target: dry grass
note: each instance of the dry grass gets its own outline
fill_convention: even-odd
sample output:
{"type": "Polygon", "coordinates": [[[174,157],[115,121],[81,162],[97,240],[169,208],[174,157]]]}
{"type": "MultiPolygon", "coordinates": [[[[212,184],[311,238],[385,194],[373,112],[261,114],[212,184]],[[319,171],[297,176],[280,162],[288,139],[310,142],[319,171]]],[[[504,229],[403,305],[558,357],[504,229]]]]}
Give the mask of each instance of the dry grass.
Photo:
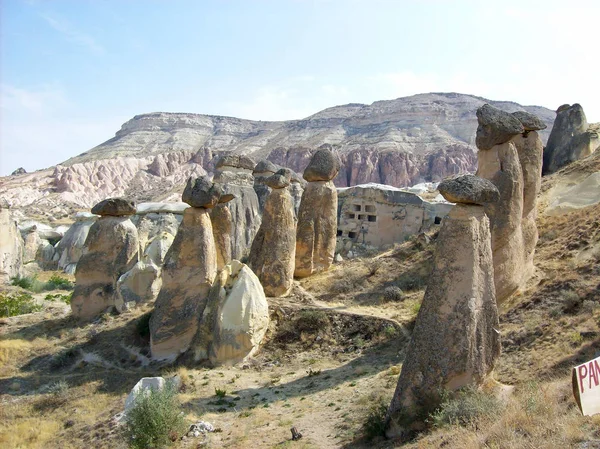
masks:
{"type": "Polygon", "coordinates": [[[9,360],[14,359],[17,354],[22,354],[34,345],[30,342],[22,339],[2,339],[0,342],[0,364],[6,365],[9,361],[9,360]]]}

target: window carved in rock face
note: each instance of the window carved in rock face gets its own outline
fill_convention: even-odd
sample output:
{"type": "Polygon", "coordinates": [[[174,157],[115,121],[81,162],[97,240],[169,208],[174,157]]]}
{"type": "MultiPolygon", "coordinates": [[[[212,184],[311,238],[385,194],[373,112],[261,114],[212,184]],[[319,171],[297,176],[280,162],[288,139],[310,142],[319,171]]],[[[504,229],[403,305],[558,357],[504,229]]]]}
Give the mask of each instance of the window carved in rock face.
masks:
{"type": "Polygon", "coordinates": [[[442,218],[437,216],[436,216],[434,220],[434,224],[441,224],[442,218]]]}
{"type": "Polygon", "coordinates": [[[352,231],[349,231],[348,236],[348,237],[352,239],[355,238],[356,238],[357,233],[352,231]]]}
{"type": "Polygon", "coordinates": [[[376,207],[372,205],[367,205],[365,206],[365,210],[366,212],[370,212],[372,213],[376,212],[376,207]]]}
{"type": "Polygon", "coordinates": [[[349,219],[353,219],[355,218],[355,214],[351,213],[348,213],[347,215],[349,219]]]}
{"type": "Polygon", "coordinates": [[[338,229],[337,231],[337,235],[338,237],[342,236],[343,232],[343,231],[338,229]]]}
{"type": "Polygon", "coordinates": [[[355,204],[354,206],[353,204],[353,210],[356,211],[361,211],[361,205],[359,205],[355,204]]]}
{"type": "Polygon", "coordinates": [[[366,219],[366,215],[358,215],[358,220],[364,220],[366,219]]]}
{"type": "Polygon", "coordinates": [[[376,222],[377,217],[374,215],[368,215],[368,221],[371,222],[376,222]]]}

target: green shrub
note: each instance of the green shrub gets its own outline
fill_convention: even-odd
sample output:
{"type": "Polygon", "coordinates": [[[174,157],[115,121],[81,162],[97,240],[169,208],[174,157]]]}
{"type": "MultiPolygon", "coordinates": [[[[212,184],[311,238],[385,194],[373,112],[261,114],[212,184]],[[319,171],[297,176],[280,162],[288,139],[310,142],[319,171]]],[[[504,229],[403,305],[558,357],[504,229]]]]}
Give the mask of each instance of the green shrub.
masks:
{"type": "Polygon", "coordinates": [[[71,300],[72,294],[46,294],[44,299],[48,301],[61,301],[67,304],[71,304],[71,300]]]}
{"type": "Polygon", "coordinates": [[[44,290],[44,283],[38,280],[36,276],[26,276],[24,277],[18,276],[11,278],[11,284],[33,292],[38,293],[44,290]]]}
{"type": "Polygon", "coordinates": [[[414,291],[424,289],[427,285],[428,279],[425,274],[417,273],[403,273],[396,281],[397,286],[402,290],[409,291],[414,291]]]}
{"type": "Polygon", "coordinates": [[[300,332],[316,332],[322,329],[330,326],[330,322],[328,317],[326,313],[322,311],[318,310],[304,310],[299,313],[295,321],[295,325],[296,329],[300,332]]]}
{"type": "Polygon", "coordinates": [[[169,383],[162,389],[151,389],[147,392],[141,393],[136,397],[134,404],[127,414],[124,432],[130,447],[137,449],[158,449],[166,447],[178,439],[187,429],[184,417],[175,386],[169,383]]]}
{"type": "Polygon", "coordinates": [[[65,290],[70,290],[74,289],[74,284],[67,279],[57,275],[53,275],[47,282],[43,282],[37,279],[37,276],[27,276],[23,277],[19,276],[11,278],[11,284],[36,293],[60,289],[65,290]]]}
{"type": "Polygon", "coordinates": [[[63,380],[60,380],[49,386],[47,392],[48,393],[35,402],[33,407],[36,411],[43,412],[56,409],[65,405],[68,401],[69,386],[67,382],[63,380]]]}
{"type": "Polygon", "coordinates": [[[388,408],[388,404],[381,399],[370,407],[363,425],[363,430],[365,435],[368,439],[372,439],[376,437],[385,435],[385,426],[386,416],[388,408]]]}
{"type": "Polygon", "coordinates": [[[396,302],[404,300],[404,293],[400,287],[393,285],[386,287],[383,291],[383,300],[387,302],[396,302]]]}
{"type": "Polygon", "coordinates": [[[224,398],[227,394],[227,393],[226,389],[223,389],[215,388],[215,395],[220,398],[224,398]]]}
{"type": "Polygon", "coordinates": [[[72,348],[68,348],[54,355],[50,362],[49,366],[51,371],[57,371],[70,366],[76,361],[77,357],[77,351],[72,348]]]}
{"type": "Polygon", "coordinates": [[[46,283],[43,290],[54,290],[58,289],[65,290],[74,290],[74,283],[73,283],[67,279],[57,275],[53,275],[46,283]]]}
{"type": "Polygon", "coordinates": [[[0,317],[8,317],[30,313],[40,311],[43,307],[35,303],[31,295],[24,293],[20,293],[16,294],[0,294],[0,317]]]}
{"type": "Polygon", "coordinates": [[[447,395],[437,410],[430,415],[430,419],[435,426],[440,427],[447,424],[465,426],[474,424],[482,418],[490,417],[499,413],[503,404],[494,396],[487,394],[472,387],[468,387],[451,397],[447,395]]]}

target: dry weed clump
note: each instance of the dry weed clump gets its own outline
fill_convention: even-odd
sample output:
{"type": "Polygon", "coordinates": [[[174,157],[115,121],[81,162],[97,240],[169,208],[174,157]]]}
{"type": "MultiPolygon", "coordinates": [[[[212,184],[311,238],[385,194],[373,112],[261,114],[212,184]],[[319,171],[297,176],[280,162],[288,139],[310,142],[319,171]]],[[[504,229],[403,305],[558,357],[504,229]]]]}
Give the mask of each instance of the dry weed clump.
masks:
{"type": "Polygon", "coordinates": [[[440,408],[430,417],[435,427],[435,431],[420,438],[418,447],[428,447],[441,438],[452,441],[451,447],[483,447],[497,449],[545,448],[550,449],[559,449],[575,447],[580,442],[598,438],[600,417],[583,417],[575,405],[572,396],[569,379],[560,381],[548,382],[530,382],[517,386],[515,391],[508,399],[500,400],[486,393],[468,390],[456,398],[445,401],[440,408]]]}
{"type": "Polygon", "coordinates": [[[484,443],[490,447],[529,447],[533,444],[543,442],[543,446],[548,449],[574,447],[577,442],[581,441],[586,437],[581,424],[585,420],[571,399],[572,393],[567,382],[545,384],[534,382],[527,383],[519,387],[514,396],[508,403],[505,411],[490,428],[484,443]]]}
{"type": "Polygon", "coordinates": [[[487,393],[476,388],[470,387],[451,396],[447,395],[437,410],[431,416],[429,420],[435,427],[440,427],[447,425],[474,426],[476,428],[480,422],[498,414],[502,409],[502,403],[495,395],[487,393]]]}

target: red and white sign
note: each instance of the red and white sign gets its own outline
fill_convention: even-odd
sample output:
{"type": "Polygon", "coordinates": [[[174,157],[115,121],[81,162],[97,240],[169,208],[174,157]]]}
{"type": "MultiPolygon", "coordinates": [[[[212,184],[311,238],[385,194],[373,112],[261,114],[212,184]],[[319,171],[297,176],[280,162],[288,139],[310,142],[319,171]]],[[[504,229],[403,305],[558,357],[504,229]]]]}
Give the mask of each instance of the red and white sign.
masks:
{"type": "Polygon", "coordinates": [[[576,401],[583,415],[589,416],[600,413],[600,357],[575,367],[572,373],[573,390],[576,401]]]}

